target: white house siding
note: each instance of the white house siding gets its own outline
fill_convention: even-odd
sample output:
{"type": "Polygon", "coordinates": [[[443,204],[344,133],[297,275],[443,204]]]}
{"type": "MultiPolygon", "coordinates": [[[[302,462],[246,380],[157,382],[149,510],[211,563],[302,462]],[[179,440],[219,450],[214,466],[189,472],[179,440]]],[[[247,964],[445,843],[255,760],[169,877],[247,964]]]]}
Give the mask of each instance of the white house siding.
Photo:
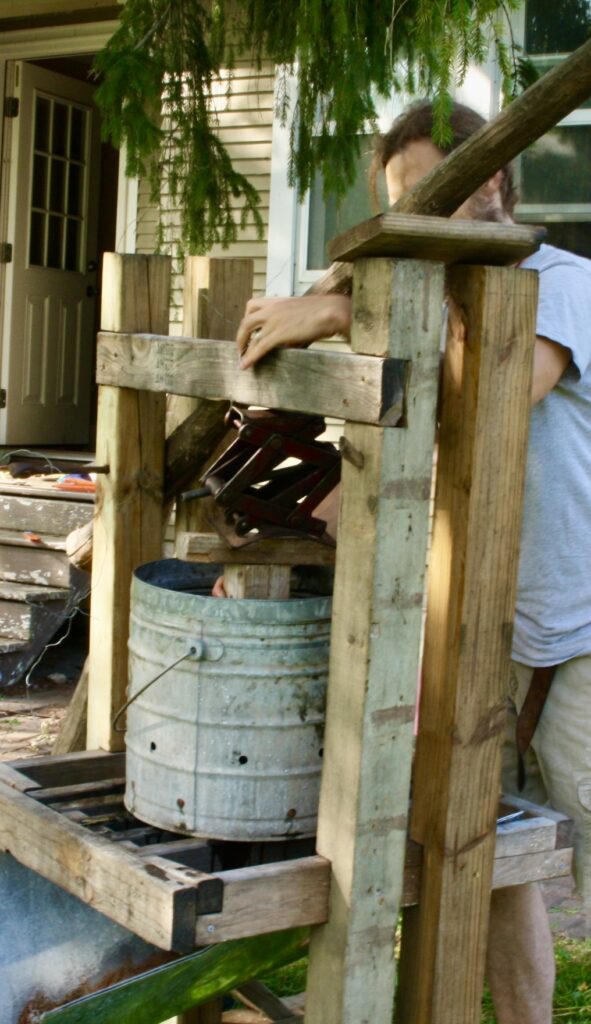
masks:
{"type": "MultiPolygon", "coordinates": [[[[263,237],[259,240],[251,217],[245,229],[239,231],[238,240],[226,250],[216,245],[209,254],[216,257],[248,257],[254,259],[254,294],[265,293],[271,162],[271,153],[274,107],[274,67],[269,62],[259,70],[246,60],[238,63],[232,75],[230,96],[226,95],[228,77],[227,73],[214,93],[213,101],[218,117],[218,134],[226,145],[236,170],[244,174],[257,189],[261,197],[260,209],[265,228],[263,237]]],[[[136,252],[150,253],[155,251],[155,236],[158,217],[157,209],[150,203],[148,182],[141,181],[139,186],[136,240],[136,252]]],[[[171,331],[178,331],[178,325],[182,320],[182,260],[174,260],[171,311],[171,331]]],[[[180,211],[172,210],[168,218],[171,232],[180,224],[180,211]]],[[[236,208],[238,215],[242,203],[237,199],[236,208]]]]}

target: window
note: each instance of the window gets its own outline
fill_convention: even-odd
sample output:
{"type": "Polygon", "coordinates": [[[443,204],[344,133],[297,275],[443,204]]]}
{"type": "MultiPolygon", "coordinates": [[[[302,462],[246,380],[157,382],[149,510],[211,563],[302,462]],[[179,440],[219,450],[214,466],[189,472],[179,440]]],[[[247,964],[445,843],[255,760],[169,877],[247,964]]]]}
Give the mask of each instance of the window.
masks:
{"type": "MultiPolygon", "coordinates": [[[[542,223],[547,229],[549,242],[591,258],[591,193],[589,169],[591,165],[591,99],[532,146],[521,156],[518,166],[518,179],[521,197],[516,211],[518,220],[542,223]]],[[[591,32],[591,0],[556,0],[550,5],[547,0],[527,0],[524,16],[518,31],[524,42],[525,51],[541,73],[546,72],[586,40],[591,32]]]]}

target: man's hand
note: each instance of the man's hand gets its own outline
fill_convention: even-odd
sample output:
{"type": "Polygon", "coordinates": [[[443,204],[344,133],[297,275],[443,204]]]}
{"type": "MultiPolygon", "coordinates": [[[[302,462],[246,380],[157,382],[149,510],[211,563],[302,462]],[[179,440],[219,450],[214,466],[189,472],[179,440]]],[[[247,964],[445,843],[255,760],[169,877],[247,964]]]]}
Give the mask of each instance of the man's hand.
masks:
{"type": "Polygon", "coordinates": [[[337,334],[349,335],[351,316],[351,299],[344,295],[320,295],[289,298],[254,298],[247,303],[245,314],[237,333],[237,342],[241,358],[240,366],[244,369],[253,365],[269,352],[278,347],[297,347],[306,346],[317,339],[337,334]]]}

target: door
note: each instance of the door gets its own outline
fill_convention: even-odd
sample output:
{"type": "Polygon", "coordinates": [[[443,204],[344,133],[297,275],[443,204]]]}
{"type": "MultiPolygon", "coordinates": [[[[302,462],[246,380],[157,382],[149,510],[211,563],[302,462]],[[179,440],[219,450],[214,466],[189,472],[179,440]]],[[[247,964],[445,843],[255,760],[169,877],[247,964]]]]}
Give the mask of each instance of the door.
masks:
{"type": "Polygon", "coordinates": [[[12,445],[74,445],[88,442],[91,390],[94,356],[94,328],[96,277],[96,249],[100,145],[92,85],[21,61],[15,67],[15,92],[19,101],[16,115],[11,121],[10,169],[8,211],[8,249],[3,255],[10,260],[6,266],[2,348],[2,388],[5,392],[5,408],[0,411],[0,443],[12,445]]]}

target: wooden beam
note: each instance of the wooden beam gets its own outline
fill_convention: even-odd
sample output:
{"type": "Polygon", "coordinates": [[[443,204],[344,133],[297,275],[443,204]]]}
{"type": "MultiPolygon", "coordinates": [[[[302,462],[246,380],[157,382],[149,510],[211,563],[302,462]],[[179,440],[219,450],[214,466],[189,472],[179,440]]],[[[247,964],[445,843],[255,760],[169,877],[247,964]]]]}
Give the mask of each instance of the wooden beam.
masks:
{"type": "Polygon", "coordinates": [[[173,392],[211,398],[223,396],[243,404],[298,411],[344,418],[361,422],[395,426],[402,416],[407,361],[394,358],[377,359],[370,356],[332,350],[285,349],[272,354],[261,364],[246,370],[240,370],[235,345],[229,342],[167,337],[138,333],[98,334],[97,382],[121,388],[135,388],[153,392],[173,392]]]}
{"type": "Polygon", "coordinates": [[[291,928],[326,922],[328,911],[328,892],[330,881],[330,869],[326,860],[319,855],[292,860],[226,871],[216,876],[223,879],[224,891],[222,912],[198,916],[195,928],[195,945],[200,946],[253,935],[260,935],[291,928]]]}
{"type": "MultiPolygon", "coordinates": [[[[509,163],[532,143],[547,132],[591,95],[591,39],[545,74],[500,113],[449,155],[391,208],[394,212],[443,216],[449,216],[499,169],[509,163]]],[[[334,263],[308,291],[311,295],[350,291],[352,276],[351,264],[334,263]]]]}
{"type": "Polygon", "coordinates": [[[421,621],[438,382],[439,349],[445,269],[441,264],[384,260],[361,260],[356,264],[353,297],[352,345],[356,352],[413,361],[408,393],[406,426],[398,431],[347,423],[344,438],[361,458],[343,461],[342,492],[338,534],[326,730],[318,830],[317,851],[331,861],[330,917],[327,925],[313,931],[308,975],[307,1024],[353,1024],[391,1021],[395,984],[394,935],[402,894],[417,679],[419,667],[421,621]]]}
{"type": "MultiPolygon", "coordinates": [[[[183,299],[183,336],[234,341],[247,301],[251,298],[253,289],[254,263],[253,259],[236,259],[192,256],[186,257],[183,299]]],[[[228,409],[228,400],[212,401],[205,398],[193,398],[177,394],[169,396],[167,415],[167,436],[173,426],[181,431],[181,437],[186,437],[183,431],[183,422],[197,413],[200,423],[206,421],[215,425],[214,435],[209,441],[209,447],[202,455],[198,446],[194,446],[190,454],[191,473],[187,480],[187,488],[199,486],[199,478],[205,470],[218,456],[217,447],[229,435],[224,420],[228,409]]],[[[177,503],[175,519],[175,544],[179,532],[200,530],[211,532],[203,503],[177,503]]]]}
{"type": "Polygon", "coordinates": [[[291,567],[283,565],[239,564],[227,563],[224,567],[224,587],[228,598],[239,599],[253,599],[286,600],[290,597],[291,567]]]}
{"type": "Polygon", "coordinates": [[[360,257],[383,256],[437,260],[449,264],[463,264],[510,265],[518,262],[537,250],[546,233],[545,229],[537,226],[502,224],[399,213],[390,211],[358,224],[332,240],[328,246],[329,257],[337,259],[351,261],[360,257]]]}
{"type": "MultiPolygon", "coordinates": [[[[97,481],[96,512],[93,541],[87,747],[119,750],[123,744],[123,735],[112,730],[113,718],[126,699],[127,677],[127,645],[131,575],[136,566],[160,557],[162,541],[162,499],[165,399],[163,394],[103,386],[99,388],[97,427],[97,461],[109,467],[109,473],[100,475],[97,481]]],[[[168,330],[170,282],[170,258],[162,256],[132,256],[106,253],[104,262],[101,327],[109,331],[149,330],[161,334],[168,330]]]]}
{"type": "Polygon", "coordinates": [[[404,920],[398,1015],[400,1022],[429,1020],[430,1024],[474,1024],[479,1021],[488,930],[489,897],[492,878],[501,753],[506,710],[528,426],[538,278],[530,271],[482,267],[460,267],[450,270],[449,290],[466,326],[449,335],[445,358],[433,537],[429,565],[429,585],[417,751],[415,761],[411,835],[424,849],[419,908],[404,920]]]}
{"type": "Polygon", "coordinates": [[[52,749],[52,754],[58,755],[86,749],[89,661],[87,657],[69,704],[52,749]]]}
{"type": "Polygon", "coordinates": [[[235,564],[270,564],[294,566],[299,565],[333,565],[335,560],[336,548],[310,540],[295,537],[269,538],[233,549],[216,534],[192,533],[178,533],[176,540],[176,554],[180,559],[204,563],[222,563],[231,562],[235,564]]]}

